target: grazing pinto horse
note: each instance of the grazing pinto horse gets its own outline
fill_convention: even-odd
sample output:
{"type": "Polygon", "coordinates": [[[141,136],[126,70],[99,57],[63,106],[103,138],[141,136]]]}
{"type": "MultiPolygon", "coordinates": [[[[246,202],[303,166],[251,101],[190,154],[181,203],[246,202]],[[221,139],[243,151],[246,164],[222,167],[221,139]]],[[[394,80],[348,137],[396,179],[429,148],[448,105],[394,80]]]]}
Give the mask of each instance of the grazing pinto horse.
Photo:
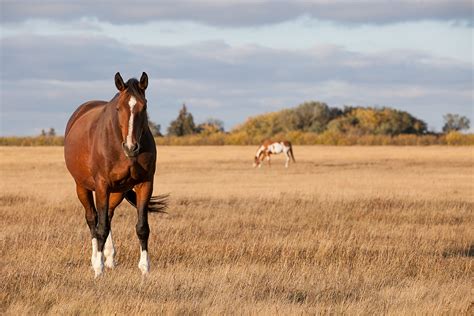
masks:
{"type": "Polygon", "coordinates": [[[288,141],[280,141],[274,142],[270,140],[265,140],[262,144],[258,149],[256,153],[254,158],[254,162],[253,166],[256,167],[256,166],[261,167],[262,163],[266,157],[268,161],[270,167],[271,166],[270,157],[272,154],[276,154],[285,153],[286,159],[285,167],[288,168],[288,164],[290,160],[290,155],[293,162],[296,162],[294,157],[291,143],[288,141]]]}
{"type": "Polygon", "coordinates": [[[137,208],[138,218],[136,228],[141,250],[138,266],[144,275],[149,272],[148,242],[149,233],[148,212],[161,212],[166,206],[166,196],[152,197],[156,158],[156,148],[154,139],[148,127],[147,104],[145,93],[148,83],[147,73],[143,73],[139,81],[133,78],[124,83],[119,72],[115,76],[115,84],[119,92],[109,101],[90,101],[81,105],[70,118],[65,131],[64,150],[66,166],[76,182],[77,195],[85,210],[85,217],[90,230],[92,241],[92,254],[91,261],[96,277],[102,274],[104,265],[113,269],[115,252],[111,229],[111,223],[115,209],[124,199],[137,208]],[[95,203],[94,205],[93,190],[95,194],[95,203]]]}

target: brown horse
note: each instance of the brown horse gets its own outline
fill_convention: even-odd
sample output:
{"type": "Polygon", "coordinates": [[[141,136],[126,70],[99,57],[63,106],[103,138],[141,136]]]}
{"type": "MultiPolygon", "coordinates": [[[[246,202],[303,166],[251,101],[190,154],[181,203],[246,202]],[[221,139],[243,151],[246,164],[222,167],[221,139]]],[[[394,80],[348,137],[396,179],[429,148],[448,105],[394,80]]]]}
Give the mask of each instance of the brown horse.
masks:
{"type": "Polygon", "coordinates": [[[64,149],[66,166],[76,182],[77,196],[84,207],[86,220],[90,230],[92,241],[92,254],[91,261],[96,277],[102,274],[104,265],[113,269],[115,252],[112,239],[111,224],[115,209],[124,198],[137,208],[138,218],[136,229],[141,249],[138,267],[146,275],[149,271],[148,242],[149,235],[148,212],[161,212],[166,206],[166,196],[152,197],[156,158],[156,148],[154,139],[148,127],[147,106],[145,91],[148,85],[148,76],[144,72],[139,81],[132,77],[125,84],[119,72],[115,76],[115,84],[119,92],[109,101],[90,101],[83,104],[73,113],[66,127],[64,149]],[[95,205],[93,195],[95,191],[95,205]]]}

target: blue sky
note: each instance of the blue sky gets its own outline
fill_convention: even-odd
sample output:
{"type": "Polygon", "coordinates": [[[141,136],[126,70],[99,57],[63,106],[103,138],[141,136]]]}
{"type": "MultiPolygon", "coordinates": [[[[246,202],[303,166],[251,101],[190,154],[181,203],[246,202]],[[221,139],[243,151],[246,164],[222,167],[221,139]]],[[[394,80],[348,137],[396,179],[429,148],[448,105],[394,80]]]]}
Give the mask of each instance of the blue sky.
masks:
{"type": "Polygon", "coordinates": [[[124,78],[137,77],[146,70],[151,82],[147,94],[150,118],[165,129],[176,116],[181,104],[185,102],[198,123],[212,116],[224,120],[227,131],[252,115],[294,106],[309,100],[323,101],[332,106],[355,105],[392,107],[405,110],[426,121],[430,128],[440,131],[445,113],[457,113],[468,116],[473,123],[473,22],[471,1],[427,1],[385,0],[335,1],[318,0],[308,1],[150,1],[17,1],[2,0],[1,5],[1,135],[34,135],[52,126],[61,134],[68,118],[78,105],[92,99],[108,100],[115,94],[114,73],[120,71],[124,78]]]}

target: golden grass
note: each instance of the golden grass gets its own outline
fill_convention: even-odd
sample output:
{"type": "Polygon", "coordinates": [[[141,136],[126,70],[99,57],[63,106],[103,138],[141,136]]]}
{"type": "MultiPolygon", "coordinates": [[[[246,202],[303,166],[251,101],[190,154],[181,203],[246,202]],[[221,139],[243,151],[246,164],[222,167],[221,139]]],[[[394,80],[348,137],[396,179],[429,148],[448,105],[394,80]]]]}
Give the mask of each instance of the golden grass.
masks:
{"type": "Polygon", "coordinates": [[[160,147],[155,192],[172,194],[169,215],[150,215],[151,236],[150,249],[152,272],[143,280],[138,269],[139,248],[135,232],[136,212],[124,202],[117,210],[112,226],[116,245],[118,266],[95,281],[90,265],[90,239],[82,208],[75,196],[74,183],[64,166],[61,147],[0,147],[1,287],[0,313],[5,314],[190,314],[302,314],[311,313],[382,314],[473,314],[474,200],[474,160],[472,147],[314,147],[294,146],[297,163],[284,170],[282,156],[274,158],[272,168],[251,169],[255,147],[160,147]]]}

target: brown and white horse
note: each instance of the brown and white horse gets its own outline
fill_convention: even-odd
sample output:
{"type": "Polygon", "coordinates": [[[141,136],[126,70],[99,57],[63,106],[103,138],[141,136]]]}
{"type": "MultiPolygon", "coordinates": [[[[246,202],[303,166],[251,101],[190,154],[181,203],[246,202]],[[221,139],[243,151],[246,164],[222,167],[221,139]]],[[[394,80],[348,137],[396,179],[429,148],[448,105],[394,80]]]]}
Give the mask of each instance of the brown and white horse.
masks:
{"type": "Polygon", "coordinates": [[[92,242],[92,254],[91,261],[96,277],[103,273],[104,265],[110,268],[114,267],[115,250],[112,237],[111,224],[115,209],[124,199],[137,208],[138,217],[136,231],[140,245],[140,258],[138,266],[144,275],[149,272],[148,241],[149,235],[148,212],[161,212],[166,206],[166,196],[152,197],[156,158],[156,148],[154,139],[148,127],[146,91],[148,84],[148,76],[144,72],[139,80],[132,78],[125,83],[118,72],[115,76],[115,82],[118,92],[110,101],[90,101],[81,105],[70,118],[65,131],[64,150],[66,166],[75,180],[77,195],[85,210],[85,217],[90,230],[92,242]],[[95,202],[93,197],[95,191],[95,202]]]}
{"type": "Polygon", "coordinates": [[[271,166],[271,160],[270,156],[273,154],[279,154],[283,152],[286,157],[285,167],[288,168],[288,164],[291,158],[294,163],[295,159],[294,157],[291,143],[288,141],[276,141],[276,142],[269,140],[265,140],[262,144],[258,149],[256,153],[254,158],[254,162],[253,167],[261,167],[262,164],[265,158],[267,159],[269,166],[271,166]]]}

